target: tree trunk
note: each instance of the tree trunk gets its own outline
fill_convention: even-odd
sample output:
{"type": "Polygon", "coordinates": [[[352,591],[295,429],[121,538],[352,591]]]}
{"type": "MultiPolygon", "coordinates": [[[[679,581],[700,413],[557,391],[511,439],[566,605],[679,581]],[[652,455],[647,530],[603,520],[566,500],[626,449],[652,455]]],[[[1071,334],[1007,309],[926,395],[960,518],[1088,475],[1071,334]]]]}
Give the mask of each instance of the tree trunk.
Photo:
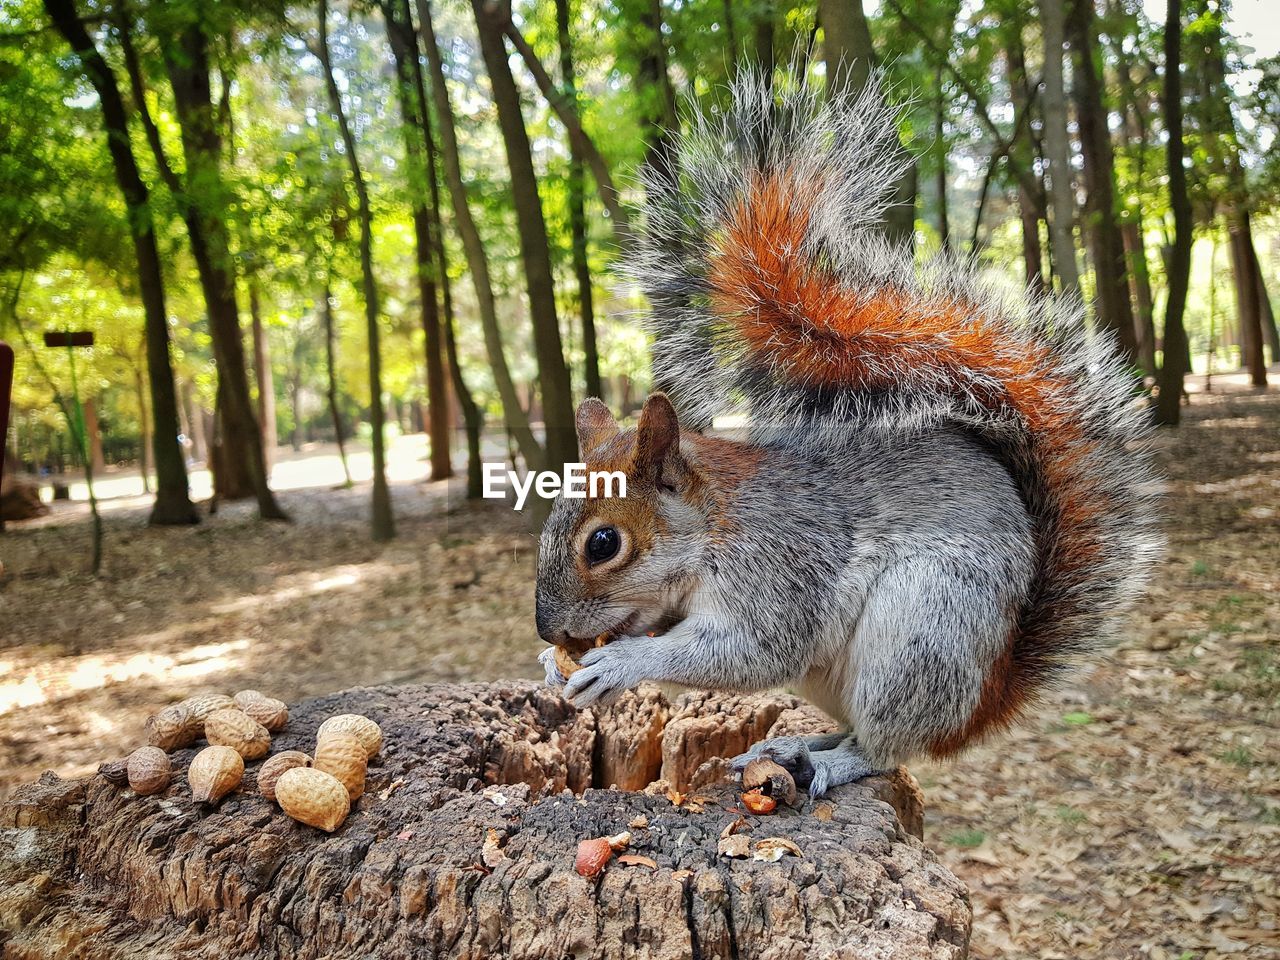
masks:
{"type": "Polygon", "coordinates": [[[93,472],[99,476],[105,471],[105,460],[103,452],[101,431],[96,410],[96,397],[83,398],[82,406],[86,437],[86,443],[93,472]]]}
{"type": "Polygon", "coordinates": [[[277,444],[276,406],[269,340],[262,321],[257,280],[249,279],[249,295],[256,383],[258,394],[258,419],[262,441],[265,467],[270,472],[277,444]]]}
{"type": "Polygon", "coordinates": [[[183,456],[178,441],[177,400],[171,361],[171,346],[160,257],[156,243],[149,192],[139,172],[129,136],[127,115],[116,79],[79,18],[74,0],[44,0],[44,6],[55,26],[74,51],[98,97],[115,179],[124,201],[138,273],[140,295],[143,304],[148,374],[155,428],[152,439],[157,478],[157,494],[148,522],[155,525],[173,525],[197,523],[200,517],[191,501],[183,456]]]}
{"type": "Polygon", "coordinates": [[[528,295],[545,428],[546,467],[553,470],[579,459],[569,375],[564,359],[557,316],[549,247],[528,135],[505,46],[503,14],[487,7],[487,0],[472,0],[481,52],[486,65],[510,171],[512,199],[515,208],[521,256],[528,295]]]}
{"type": "Polygon", "coordinates": [[[148,414],[143,372],[139,367],[134,367],[135,381],[135,394],[139,409],[139,422],[141,437],[139,456],[140,475],[145,493],[151,493],[150,476],[150,466],[148,453],[151,443],[150,420],[148,414]]]}
{"type": "Polygon", "coordinates": [[[647,106],[645,167],[662,182],[671,182],[679,175],[675,168],[674,137],[679,128],[675,94],[670,78],[666,43],[663,32],[662,0],[632,0],[641,6],[638,33],[643,36],[642,49],[638,60],[636,80],[638,86],[644,93],[647,106]]]}
{"type": "Polygon", "coordinates": [[[1126,359],[1137,365],[1137,347],[1132,308],[1129,297],[1124,248],[1116,213],[1114,160],[1106,106],[1093,51],[1097,44],[1094,22],[1094,0],[1074,0],[1069,25],[1075,68],[1073,76],[1073,94],[1076,102],[1087,192],[1087,206],[1097,290],[1098,317],[1100,326],[1113,334],[1126,359]]]}
{"type": "Polygon", "coordinates": [[[517,391],[504,355],[487,255],[469,206],[460,163],[460,154],[450,99],[444,76],[442,60],[431,16],[429,0],[418,0],[419,23],[431,78],[430,89],[440,127],[441,157],[457,230],[460,236],[471,275],[487,353],[502,406],[507,431],[514,438],[529,469],[540,469],[545,455],[530,427],[528,418],[518,399],[517,391]]]}
{"type": "Polygon", "coordinates": [[[343,424],[338,402],[335,356],[335,329],[332,305],[332,295],[327,275],[323,295],[321,313],[323,322],[326,354],[326,390],[327,402],[345,480],[345,487],[353,486],[346,453],[343,424]]]}
{"type": "Polygon", "coordinates": [[[408,0],[380,0],[390,45],[396,64],[396,89],[401,111],[409,181],[409,191],[415,235],[416,266],[425,348],[431,476],[434,481],[452,476],[449,414],[438,295],[435,225],[430,210],[428,180],[434,175],[427,165],[426,144],[431,135],[418,55],[417,41],[408,0]]]}
{"type": "Polygon", "coordinates": [[[1063,75],[1063,50],[1065,27],[1065,0],[1041,0],[1040,6],[1044,48],[1044,91],[1042,101],[1046,170],[1052,217],[1048,224],[1053,260],[1059,280],[1059,290],[1068,297],[1079,297],[1079,272],[1073,233],[1075,202],[1070,162],[1065,87],[1063,75]]]}
{"type": "Polygon", "coordinates": [[[1263,351],[1262,312],[1257,275],[1258,271],[1253,241],[1250,213],[1243,204],[1238,204],[1229,216],[1228,228],[1237,310],[1242,366],[1248,372],[1252,386],[1263,387],[1267,386],[1267,372],[1263,351]]]}
{"type": "Polygon", "coordinates": [[[604,159],[595,144],[582,127],[576,93],[566,81],[566,91],[557,91],[552,80],[534,51],[510,17],[510,3],[494,8],[494,15],[501,18],[506,36],[517,50],[543,96],[566,128],[572,156],[576,155],[580,170],[584,162],[590,169],[596,182],[597,192],[609,216],[618,246],[625,246],[629,236],[629,216],[621,203],[619,193],[604,159]]]}
{"type": "MultiPolygon", "coordinates": [[[[603,398],[603,391],[599,370],[599,359],[594,314],[592,282],[588,261],[588,242],[584,204],[584,165],[580,147],[571,135],[569,139],[570,157],[567,187],[571,238],[571,258],[576,281],[583,336],[585,391],[588,396],[603,398]]],[[[579,115],[573,54],[569,0],[555,0],[560,66],[564,95],[571,103],[575,117],[579,115]]]]}
{"type": "Polygon", "coordinates": [[[1280,331],[1278,331],[1274,310],[1274,306],[1267,289],[1261,268],[1261,262],[1254,247],[1253,252],[1261,313],[1263,338],[1270,353],[1270,363],[1275,364],[1280,363],[1280,331]]]}
{"type": "MultiPolygon", "coordinates": [[[[1018,177],[1018,202],[1021,225],[1023,255],[1027,287],[1037,295],[1042,295],[1047,291],[1044,277],[1043,256],[1039,228],[1039,215],[1043,205],[1041,199],[1029,187],[1035,182],[1033,177],[1018,177]]],[[[1005,26],[1009,36],[1006,48],[1012,102],[1016,115],[1022,116],[1030,107],[1035,94],[1028,77],[1020,21],[1012,20],[1005,26]]],[[[1031,125],[1026,123],[1020,135],[1015,135],[1013,148],[1010,152],[1009,161],[1025,171],[1034,171],[1035,144],[1031,125]]]]}
{"type": "MultiPolygon", "coordinates": [[[[184,204],[190,242],[206,306],[218,377],[218,409],[221,445],[213,464],[219,475],[218,494],[222,497],[255,496],[262,519],[288,519],[269,488],[261,436],[249,392],[226,215],[230,195],[221,173],[222,141],[216,122],[210,82],[208,42],[200,8],[182,9],[183,22],[174,23],[174,35],[162,38],[161,44],[174,97],[186,165],[186,184],[198,184],[199,202],[194,197],[184,204]]],[[[176,21],[180,11],[173,9],[176,21]]]]}
{"type": "Polygon", "coordinates": [[[945,125],[947,105],[943,89],[943,69],[940,64],[935,71],[936,98],[935,107],[934,149],[936,161],[935,180],[935,191],[937,196],[939,243],[942,250],[949,250],[951,245],[948,211],[948,170],[947,166],[948,148],[945,132],[945,125]]]}
{"type": "MultiPolygon", "coordinates": [[[[481,499],[483,495],[482,460],[481,444],[483,425],[483,414],[475,402],[462,374],[456,341],[454,312],[450,281],[447,272],[442,271],[442,286],[444,313],[444,332],[447,358],[455,394],[462,412],[468,450],[466,495],[469,500],[481,499]]],[[[442,263],[446,262],[445,250],[442,245],[438,253],[442,263]]]]}
{"type": "Polygon", "coordinates": [[[1187,338],[1183,322],[1189,280],[1193,234],[1193,218],[1184,165],[1183,119],[1181,72],[1181,0],[1167,0],[1167,13],[1164,34],[1165,66],[1163,88],[1164,125],[1167,132],[1166,151],[1170,201],[1174,222],[1174,236],[1167,269],[1169,289],[1164,330],[1162,364],[1159,374],[1155,413],[1156,423],[1175,427],[1179,422],[1184,378],[1189,369],[1187,361],[1187,338]]]}
{"type": "Polygon", "coordinates": [[[344,111],[341,95],[334,76],[328,43],[327,16],[327,0],[318,0],[317,9],[319,36],[316,52],[321,62],[331,111],[338,125],[349,170],[357,196],[360,227],[360,256],[363,298],[365,302],[370,398],[370,414],[373,479],[371,505],[371,535],[374,542],[385,542],[395,537],[395,527],[385,469],[385,419],[381,370],[379,294],[373,268],[372,237],[372,216],[367,186],[359,161],[354,137],[344,111]]]}
{"type": "Polygon", "coordinates": [[[181,396],[186,418],[189,428],[189,437],[192,443],[191,454],[193,460],[207,463],[209,453],[205,423],[205,412],[199,405],[194,395],[194,386],[188,381],[183,381],[181,396]]]}
{"type": "MultiPolygon", "coordinates": [[[[824,55],[829,96],[849,95],[856,96],[871,82],[877,60],[862,0],[818,0],[818,17],[824,31],[824,55]]],[[[897,244],[912,243],[914,236],[915,203],[917,191],[917,165],[899,143],[898,150],[902,173],[894,188],[892,200],[886,212],[883,227],[886,238],[897,244]]]]}
{"type": "Polygon", "coordinates": [[[1122,235],[1127,262],[1130,290],[1134,302],[1138,358],[1145,375],[1154,376],[1156,372],[1155,357],[1155,334],[1153,298],[1144,240],[1141,213],[1136,211],[1131,217],[1127,217],[1121,224],[1122,235]]]}
{"type": "Polygon", "coordinates": [[[0,933],[10,954],[32,959],[66,957],[70,943],[81,960],[318,958],[335,956],[545,958],[824,957],[961,960],[967,953],[972,913],[964,887],[921,842],[923,803],[916,781],[904,770],[836,788],[821,802],[782,806],[774,816],[738,816],[739,786],[725,779],[725,760],[765,736],[830,731],[830,721],[793,697],[686,694],[673,702],[647,687],[607,710],[578,711],[539,684],[514,683],[367,687],[294,705],[273,749],[313,750],[315,729],[325,718],[346,712],[367,715],[381,726],[385,744],[350,815],[331,835],[291,820],[256,790],[257,762],[215,811],[191,802],[187,770],[197,747],[174,752],[172,785],[149,797],[113,786],[105,774],[69,781],[48,773],[0,806],[0,825],[22,840],[0,849],[0,883],[6,891],[0,933]],[[574,872],[578,841],[629,832],[628,849],[591,881],[574,872]],[[774,862],[750,856],[772,837],[794,844],[799,853],[774,862]],[[746,856],[739,860],[722,851],[722,835],[732,823],[746,856]]]}

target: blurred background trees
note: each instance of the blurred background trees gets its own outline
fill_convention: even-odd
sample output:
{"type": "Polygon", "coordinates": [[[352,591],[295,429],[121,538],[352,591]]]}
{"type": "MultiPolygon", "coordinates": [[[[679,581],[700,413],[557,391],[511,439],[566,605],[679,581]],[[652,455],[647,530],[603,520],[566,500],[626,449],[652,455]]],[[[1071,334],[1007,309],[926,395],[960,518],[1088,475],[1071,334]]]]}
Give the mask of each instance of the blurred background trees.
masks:
{"type": "MultiPolygon", "coordinates": [[[[186,470],[209,466],[216,499],[253,497],[263,518],[284,517],[268,483],[276,445],[372,443],[375,537],[394,534],[380,447],[387,436],[424,433],[423,477],[446,479],[466,456],[469,494],[478,494],[482,443],[531,467],[574,459],[573,403],[596,393],[626,416],[651,386],[645,341],[634,319],[643,304],[624,278],[625,239],[643,195],[642,163],[669,173],[685,97],[714,109],[737,70],[803,63],[809,83],[861,87],[881,65],[907,161],[884,229],[923,258],[943,248],[975,259],[1003,282],[1086,299],[1092,323],[1115,334],[1161,422],[1176,423],[1184,374],[1241,370],[1263,387],[1278,350],[1273,298],[1280,287],[1280,55],[1261,0],[422,0],[336,0],[307,4],[234,0],[0,0],[0,335],[20,350],[10,457],[34,471],[74,469],[77,462],[49,384],[21,354],[45,329],[93,329],[84,387],[97,421],[94,447],[107,463],[136,468],[155,497],[154,523],[193,521],[186,470]]],[[[56,382],[60,358],[42,358],[56,382]]]]}

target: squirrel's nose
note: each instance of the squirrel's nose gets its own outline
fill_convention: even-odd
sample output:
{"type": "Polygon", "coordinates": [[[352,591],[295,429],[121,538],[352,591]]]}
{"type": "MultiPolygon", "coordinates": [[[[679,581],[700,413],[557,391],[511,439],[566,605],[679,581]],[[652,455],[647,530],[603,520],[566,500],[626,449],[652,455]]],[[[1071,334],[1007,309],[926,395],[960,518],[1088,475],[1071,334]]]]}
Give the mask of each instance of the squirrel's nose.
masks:
{"type": "Polygon", "coordinates": [[[547,605],[539,597],[535,602],[535,620],[537,632],[542,639],[551,644],[563,643],[566,637],[565,631],[556,626],[547,605]]]}

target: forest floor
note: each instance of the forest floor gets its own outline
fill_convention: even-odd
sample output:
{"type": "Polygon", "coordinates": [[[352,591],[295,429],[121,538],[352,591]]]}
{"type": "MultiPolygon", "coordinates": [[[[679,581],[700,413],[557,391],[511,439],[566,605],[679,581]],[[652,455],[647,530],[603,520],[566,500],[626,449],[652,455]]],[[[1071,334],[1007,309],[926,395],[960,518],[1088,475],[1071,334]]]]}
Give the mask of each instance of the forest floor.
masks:
{"type": "MultiPolygon", "coordinates": [[[[1280,395],[1196,394],[1183,428],[1157,438],[1158,457],[1167,479],[1169,552],[1113,655],[1050,698],[1018,730],[951,763],[915,767],[926,794],[926,841],[969,886],[975,910],[973,955],[978,958],[1280,958],[1280,576],[1280,395]]],[[[50,768],[64,775],[83,774],[137,744],[144,716],[189,693],[254,687],[289,701],[363,683],[540,676],[531,612],[535,542],[505,504],[467,505],[445,484],[393,483],[400,537],[380,547],[367,539],[368,486],[297,488],[280,494],[293,524],[258,524],[248,504],[229,504],[196,529],[148,529],[143,508],[123,500],[106,514],[106,565],[98,580],[86,575],[87,533],[82,506],[62,504],[50,518],[9,526],[0,543],[0,791],[50,768]]]]}

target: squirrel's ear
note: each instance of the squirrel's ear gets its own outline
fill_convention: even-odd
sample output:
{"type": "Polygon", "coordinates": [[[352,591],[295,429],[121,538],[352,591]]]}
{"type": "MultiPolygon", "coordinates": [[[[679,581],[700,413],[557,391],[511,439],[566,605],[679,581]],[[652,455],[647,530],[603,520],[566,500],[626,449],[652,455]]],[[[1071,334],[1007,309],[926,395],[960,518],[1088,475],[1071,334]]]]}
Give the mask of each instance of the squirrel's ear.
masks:
{"type": "Polygon", "coordinates": [[[577,435],[582,455],[587,456],[601,444],[619,433],[619,426],[607,406],[598,398],[587,398],[577,408],[575,422],[577,435]]]}
{"type": "Polygon", "coordinates": [[[657,475],[668,454],[678,448],[680,435],[679,421],[673,406],[665,394],[659,392],[648,396],[640,416],[637,431],[636,468],[640,473],[657,475]]]}

